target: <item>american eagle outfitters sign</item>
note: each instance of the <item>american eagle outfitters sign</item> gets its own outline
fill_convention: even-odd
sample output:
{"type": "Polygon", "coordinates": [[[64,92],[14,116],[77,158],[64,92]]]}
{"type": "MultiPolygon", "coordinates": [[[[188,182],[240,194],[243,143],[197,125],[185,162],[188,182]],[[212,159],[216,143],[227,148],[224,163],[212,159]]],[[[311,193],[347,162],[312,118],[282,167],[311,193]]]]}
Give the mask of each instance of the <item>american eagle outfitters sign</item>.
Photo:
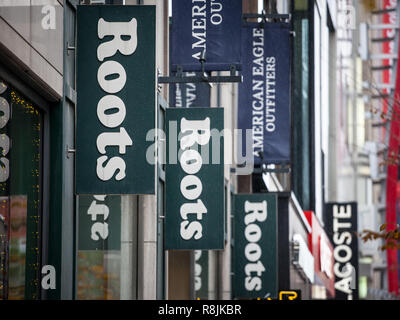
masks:
{"type": "Polygon", "coordinates": [[[176,72],[177,66],[181,66],[184,71],[201,71],[201,65],[199,61],[204,50],[206,54],[205,71],[217,71],[230,70],[230,66],[235,66],[239,70],[241,65],[240,35],[242,20],[242,0],[173,0],[172,5],[172,70],[176,72]]]}
{"type": "Polygon", "coordinates": [[[242,135],[242,155],[248,157],[248,161],[254,160],[254,164],[267,163],[286,163],[290,161],[290,141],[291,137],[290,100],[290,25],[286,23],[265,23],[263,27],[256,23],[249,23],[242,28],[242,67],[243,83],[239,84],[239,95],[238,128],[244,131],[248,129],[252,131],[251,139],[246,139],[246,135],[242,135]],[[247,144],[251,144],[252,155],[245,154],[247,144]]]}

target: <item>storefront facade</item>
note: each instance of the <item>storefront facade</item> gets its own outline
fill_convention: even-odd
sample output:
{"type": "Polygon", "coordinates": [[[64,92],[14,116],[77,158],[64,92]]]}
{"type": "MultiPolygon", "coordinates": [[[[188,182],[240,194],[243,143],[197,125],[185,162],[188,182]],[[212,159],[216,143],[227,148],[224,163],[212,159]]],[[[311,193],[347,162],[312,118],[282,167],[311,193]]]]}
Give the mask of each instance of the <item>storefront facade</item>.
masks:
{"type": "Polygon", "coordinates": [[[50,299],[51,293],[60,289],[56,284],[58,275],[55,268],[61,253],[52,256],[55,234],[55,222],[52,207],[60,200],[55,197],[56,189],[50,187],[56,178],[50,175],[55,159],[54,138],[62,133],[62,128],[56,125],[57,112],[61,107],[61,100],[63,92],[63,4],[57,1],[38,2],[33,4],[22,2],[4,1],[0,6],[0,21],[2,32],[0,39],[0,63],[1,101],[4,123],[1,127],[3,156],[2,166],[3,172],[1,197],[2,201],[1,213],[3,222],[1,263],[2,267],[2,299],[50,299]],[[42,281],[47,274],[45,280],[42,287],[42,281]]]}
{"type": "Polygon", "coordinates": [[[43,168],[44,112],[24,97],[9,84],[1,80],[0,84],[1,90],[0,103],[3,114],[1,128],[2,165],[1,172],[1,233],[2,249],[0,254],[3,273],[1,286],[3,299],[37,299],[40,295],[40,269],[43,251],[42,241],[45,236],[42,231],[42,222],[44,217],[43,202],[43,168]]]}
{"type": "MultiPolygon", "coordinates": [[[[320,147],[308,143],[314,141],[312,100],[314,92],[311,78],[313,55],[309,55],[313,46],[311,1],[295,2],[293,26],[300,37],[293,38],[295,59],[292,64],[297,64],[294,73],[303,79],[300,84],[293,80],[292,87],[298,86],[311,97],[297,98],[290,107],[301,105],[290,126],[294,136],[290,171],[262,172],[264,165],[257,167],[258,172],[248,176],[238,174],[238,164],[228,160],[222,167],[223,192],[224,218],[217,226],[223,231],[218,248],[207,250],[165,250],[167,193],[166,166],[162,161],[154,166],[154,191],[150,194],[77,194],[76,164],[77,146],[76,126],[78,93],[77,88],[77,9],[79,5],[95,5],[94,1],[63,0],[13,1],[0,1],[0,127],[0,262],[2,271],[0,281],[0,299],[75,299],[79,300],[138,299],[235,299],[233,284],[233,254],[235,247],[232,198],[237,194],[272,193],[278,198],[277,221],[277,291],[300,290],[304,300],[334,297],[324,280],[331,273],[320,264],[321,256],[309,240],[314,231],[314,223],[307,219],[303,209],[315,210],[321,219],[323,198],[310,189],[321,189],[322,178],[314,179],[315,173],[322,170],[311,159],[320,147]],[[301,63],[299,57],[308,57],[301,63]]],[[[166,109],[176,107],[206,107],[223,109],[224,129],[238,129],[238,107],[239,83],[230,83],[195,86],[191,84],[172,85],[156,83],[153,91],[155,98],[154,125],[166,133],[166,109]]],[[[170,60],[170,21],[168,0],[106,0],[106,5],[152,5],[155,10],[155,78],[172,75],[170,60]]],[[[234,136],[226,140],[224,157],[234,159],[239,144],[234,136]]],[[[257,1],[243,0],[243,13],[258,12],[257,1]]],[[[166,140],[160,136],[156,148],[159,159],[166,155],[166,140]]],[[[318,246],[329,257],[330,246],[323,241],[318,246]]],[[[279,8],[288,13],[288,2],[282,1],[279,8]]],[[[284,96],[290,95],[289,89],[285,87],[284,96]]]]}
{"type": "MultiPolygon", "coordinates": [[[[0,4],[0,43],[0,107],[4,114],[1,118],[0,143],[3,150],[0,172],[0,230],[1,248],[0,263],[3,271],[0,285],[1,299],[192,299],[196,297],[195,256],[193,251],[164,251],[165,187],[165,165],[160,163],[156,166],[155,191],[153,195],[77,195],[75,181],[76,130],[75,123],[77,97],[76,84],[76,11],[79,4],[90,5],[90,1],[66,0],[43,0],[34,3],[7,1],[0,4]],[[108,226],[108,237],[98,223],[108,226]]],[[[200,297],[215,299],[223,296],[230,299],[230,257],[229,251],[203,251],[208,258],[207,292],[200,297]]],[[[105,4],[128,5],[154,5],[156,13],[157,53],[155,59],[159,74],[168,75],[168,1],[106,1],[105,4]]],[[[157,102],[155,108],[157,126],[164,130],[169,88],[165,85],[154,88],[157,102]]],[[[210,98],[215,107],[219,104],[232,105],[234,85],[213,88],[210,98]]],[[[225,168],[225,215],[228,216],[232,186],[228,164],[225,168]]],[[[228,110],[224,115],[226,124],[232,127],[232,112],[228,110]]],[[[230,249],[230,238],[226,232],[223,243],[230,249]]],[[[225,231],[230,230],[230,221],[225,221],[225,231]]]]}

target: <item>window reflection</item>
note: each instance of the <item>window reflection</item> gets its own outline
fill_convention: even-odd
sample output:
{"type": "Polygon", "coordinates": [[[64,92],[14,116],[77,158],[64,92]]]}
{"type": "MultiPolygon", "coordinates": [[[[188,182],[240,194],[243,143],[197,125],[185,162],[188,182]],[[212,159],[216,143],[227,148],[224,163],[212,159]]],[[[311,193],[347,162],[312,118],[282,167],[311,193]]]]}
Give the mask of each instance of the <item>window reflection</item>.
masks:
{"type": "Polygon", "coordinates": [[[134,219],[136,204],[131,196],[105,195],[79,195],[78,200],[79,207],[78,214],[78,245],[77,268],[77,299],[86,300],[105,300],[132,299],[135,284],[130,276],[134,270],[133,261],[134,247],[132,243],[136,237],[134,230],[134,219]]]}
{"type": "Polygon", "coordinates": [[[1,150],[0,167],[0,299],[39,299],[39,294],[40,233],[41,201],[41,151],[42,129],[42,115],[39,110],[22,96],[4,83],[0,81],[0,108],[2,112],[0,116],[0,146],[1,150]]]}
{"type": "Polygon", "coordinates": [[[78,254],[78,288],[77,293],[78,299],[97,300],[116,300],[120,299],[120,251],[108,251],[100,250],[98,251],[80,251],[78,254]]]}
{"type": "Polygon", "coordinates": [[[11,196],[10,225],[9,263],[8,271],[9,275],[8,281],[9,283],[9,290],[8,295],[9,299],[23,299],[25,291],[25,278],[26,256],[27,214],[27,196],[11,196]]]}
{"type": "Polygon", "coordinates": [[[7,272],[6,274],[7,266],[7,254],[8,238],[6,222],[6,218],[8,215],[8,197],[0,197],[0,299],[4,299],[7,295],[6,284],[7,276],[6,278],[7,272]]]}

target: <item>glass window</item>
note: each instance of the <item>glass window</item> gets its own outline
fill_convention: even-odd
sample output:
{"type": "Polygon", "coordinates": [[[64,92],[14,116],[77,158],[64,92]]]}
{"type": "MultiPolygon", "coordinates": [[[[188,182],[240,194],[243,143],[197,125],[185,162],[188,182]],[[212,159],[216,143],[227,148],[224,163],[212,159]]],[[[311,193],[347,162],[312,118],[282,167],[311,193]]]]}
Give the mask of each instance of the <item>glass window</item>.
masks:
{"type": "Polygon", "coordinates": [[[42,213],[41,194],[42,149],[43,115],[39,109],[10,87],[0,81],[0,146],[1,150],[0,165],[0,250],[1,288],[0,299],[38,299],[40,294],[41,220],[42,213]]]}
{"type": "Polygon", "coordinates": [[[117,300],[134,299],[136,294],[135,264],[137,251],[137,218],[137,197],[130,195],[123,196],[115,195],[78,196],[79,209],[78,214],[78,243],[77,266],[77,289],[76,298],[82,300],[117,300]]]}
{"type": "Polygon", "coordinates": [[[120,295],[119,285],[120,269],[120,240],[121,196],[116,196],[95,195],[93,196],[79,196],[79,239],[78,244],[79,248],[78,257],[78,288],[77,295],[78,299],[94,299],[108,300],[119,299],[120,295]]]}

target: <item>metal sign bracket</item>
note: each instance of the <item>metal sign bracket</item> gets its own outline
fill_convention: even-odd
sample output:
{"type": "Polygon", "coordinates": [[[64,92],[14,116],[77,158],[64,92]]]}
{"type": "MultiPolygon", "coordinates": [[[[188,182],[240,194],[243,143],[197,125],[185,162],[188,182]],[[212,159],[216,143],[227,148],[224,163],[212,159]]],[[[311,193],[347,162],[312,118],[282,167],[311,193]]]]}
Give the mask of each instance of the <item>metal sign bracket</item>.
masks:
{"type": "Polygon", "coordinates": [[[236,75],[236,66],[231,64],[230,69],[230,76],[212,76],[205,71],[205,65],[206,60],[205,55],[205,50],[204,50],[199,60],[201,67],[201,74],[193,76],[184,76],[183,69],[180,65],[177,68],[177,72],[175,76],[162,77],[158,77],[158,84],[169,83],[209,83],[210,85],[213,83],[238,83],[243,82],[243,75],[236,75]]]}
{"type": "Polygon", "coordinates": [[[291,14],[267,14],[264,9],[261,14],[243,14],[243,18],[244,22],[247,22],[247,19],[261,19],[261,24],[267,23],[278,22],[290,22],[291,18],[291,14]]]}

